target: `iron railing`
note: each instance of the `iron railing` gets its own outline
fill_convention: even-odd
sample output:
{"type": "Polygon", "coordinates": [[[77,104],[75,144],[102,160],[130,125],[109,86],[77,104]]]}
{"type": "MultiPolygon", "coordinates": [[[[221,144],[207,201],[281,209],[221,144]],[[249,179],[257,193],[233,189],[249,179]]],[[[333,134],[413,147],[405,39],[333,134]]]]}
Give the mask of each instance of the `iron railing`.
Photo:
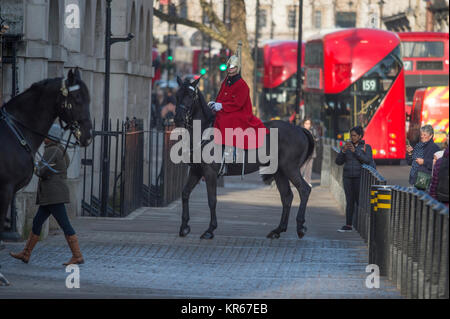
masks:
{"type": "Polygon", "coordinates": [[[108,132],[95,130],[96,125],[94,120],[93,142],[85,151],[82,161],[83,179],[82,216],[124,217],[142,206],[164,206],[180,197],[187,175],[187,164],[174,164],[170,159],[170,150],[175,141],[170,141],[170,135],[174,126],[167,124],[159,128],[145,131],[142,120],[134,119],[120,123],[118,120],[113,130],[110,122],[108,132]],[[100,206],[101,190],[101,173],[102,168],[100,154],[104,135],[108,141],[108,156],[111,163],[110,168],[110,181],[108,196],[107,214],[101,214],[100,206]],[[147,147],[148,151],[144,157],[144,151],[147,147]]]}
{"type": "Polygon", "coordinates": [[[360,205],[358,211],[358,217],[357,230],[369,245],[369,263],[378,265],[381,276],[387,276],[407,298],[434,299],[449,298],[449,255],[448,242],[449,212],[448,207],[434,199],[426,193],[413,188],[383,185],[385,181],[373,167],[364,166],[361,186],[360,205]]]}

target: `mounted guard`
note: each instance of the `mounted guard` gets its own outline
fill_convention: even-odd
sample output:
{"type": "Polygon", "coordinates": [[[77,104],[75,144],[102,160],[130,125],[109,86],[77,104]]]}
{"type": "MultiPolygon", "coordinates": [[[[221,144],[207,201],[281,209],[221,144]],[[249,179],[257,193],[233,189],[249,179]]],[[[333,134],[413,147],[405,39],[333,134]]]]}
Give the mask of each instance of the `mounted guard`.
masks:
{"type": "MultiPolygon", "coordinates": [[[[249,88],[247,84],[241,76],[242,63],[241,56],[241,50],[242,44],[239,40],[237,51],[227,60],[227,76],[221,85],[220,90],[215,102],[212,101],[207,104],[216,114],[214,126],[221,134],[215,134],[214,139],[215,143],[231,147],[247,150],[261,147],[264,143],[264,138],[268,131],[264,124],[260,119],[253,115],[252,108],[252,104],[249,93],[249,88]],[[263,129],[265,133],[264,136],[258,136],[258,129],[263,129]]],[[[233,154],[237,153],[234,149],[233,154]]]]}

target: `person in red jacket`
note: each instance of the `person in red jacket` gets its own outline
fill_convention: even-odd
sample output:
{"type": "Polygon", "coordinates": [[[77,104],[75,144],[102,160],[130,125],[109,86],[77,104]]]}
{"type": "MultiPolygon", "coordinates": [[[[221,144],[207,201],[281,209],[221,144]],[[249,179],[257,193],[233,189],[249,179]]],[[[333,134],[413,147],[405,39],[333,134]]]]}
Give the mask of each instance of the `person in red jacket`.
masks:
{"type": "Polygon", "coordinates": [[[258,135],[258,129],[264,129],[265,135],[269,132],[260,119],[253,115],[252,110],[252,104],[249,93],[249,87],[242,78],[240,73],[241,69],[241,49],[242,43],[239,42],[235,55],[231,56],[227,63],[227,76],[222,83],[221,88],[215,102],[212,101],[207,104],[216,114],[214,126],[221,134],[215,134],[215,143],[223,145],[236,147],[242,149],[253,149],[261,147],[264,142],[264,138],[258,135]],[[235,131],[234,137],[230,130],[225,129],[232,129],[241,128],[243,133],[240,134],[241,131],[235,131]],[[248,130],[246,135],[245,132],[249,128],[254,130],[248,130]]]}

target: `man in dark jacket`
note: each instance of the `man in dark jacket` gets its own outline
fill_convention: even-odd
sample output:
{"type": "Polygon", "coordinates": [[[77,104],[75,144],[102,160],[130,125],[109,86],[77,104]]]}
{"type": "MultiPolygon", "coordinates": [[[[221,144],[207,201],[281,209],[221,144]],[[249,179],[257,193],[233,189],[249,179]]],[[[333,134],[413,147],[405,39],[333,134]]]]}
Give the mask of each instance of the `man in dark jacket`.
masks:
{"type": "Polygon", "coordinates": [[[62,146],[59,142],[63,133],[61,128],[58,124],[54,124],[51,128],[48,135],[50,137],[45,139],[45,149],[43,159],[35,168],[35,173],[39,178],[36,204],[40,206],[33,220],[33,226],[24,250],[18,253],[10,253],[11,256],[24,262],[28,263],[31,253],[39,238],[41,232],[42,226],[49,216],[53,215],[61,228],[62,228],[69,246],[72,252],[72,258],[62,265],[79,264],[85,263],[80,250],[77,237],[67,215],[65,204],[70,202],[70,196],[69,189],[66,183],[67,175],[67,171],[70,161],[62,146]]]}
{"type": "Polygon", "coordinates": [[[371,165],[372,161],[372,150],[370,145],[365,143],[362,139],[364,135],[363,129],[360,125],[351,129],[350,133],[351,141],[347,141],[338,155],[335,162],[338,165],[344,165],[343,180],[346,199],[346,225],[337,231],[344,232],[352,231],[353,216],[355,208],[355,204],[358,205],[360,184],[362,165],[364,164],[371,165]]]}
{"type": "Polygon", "coordinates": [[[414,148],[408,144],[407,149],[407,154],[406,158],[408,165],[412,166],[409,177],[409,182],[413,187],[416,182],[418,172],[421,171],[431,175],[432,171],[433,163],[433,157],[436,152],[440,150],[439,146],[435,144],[433,140],[434,132],[432,125],[424,125],[420,130],[420,142],[416,144],[414,148]]]}

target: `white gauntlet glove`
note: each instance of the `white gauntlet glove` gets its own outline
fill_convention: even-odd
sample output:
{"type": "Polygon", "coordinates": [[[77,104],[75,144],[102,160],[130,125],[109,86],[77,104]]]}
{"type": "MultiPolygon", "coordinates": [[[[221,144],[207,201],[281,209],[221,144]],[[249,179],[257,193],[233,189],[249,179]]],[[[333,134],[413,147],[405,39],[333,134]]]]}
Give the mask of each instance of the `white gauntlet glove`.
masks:
{"type": "Polygon", "coordinates": [[[217,112],[221,110],[222,108],[222,104],[217,102],[212,101],[208,103],[208,107],[209,106],[211,110],[213,110],[217,112]]]}

